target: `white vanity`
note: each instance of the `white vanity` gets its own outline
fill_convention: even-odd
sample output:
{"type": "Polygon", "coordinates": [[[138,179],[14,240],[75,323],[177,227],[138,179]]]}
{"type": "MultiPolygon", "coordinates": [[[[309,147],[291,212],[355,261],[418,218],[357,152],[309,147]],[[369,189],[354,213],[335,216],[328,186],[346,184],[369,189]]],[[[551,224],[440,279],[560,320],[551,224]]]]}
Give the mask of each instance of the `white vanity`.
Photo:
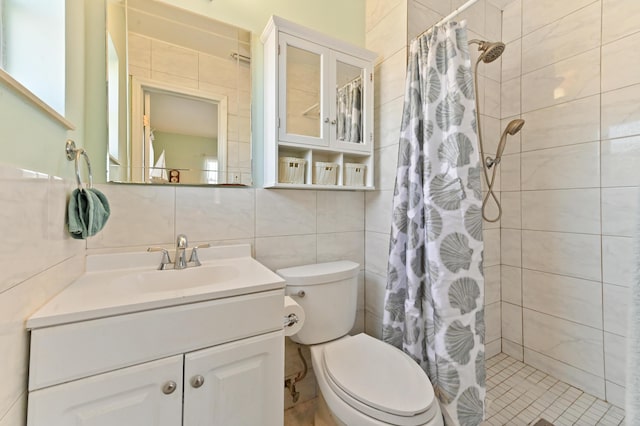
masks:
{"type": "Polygon", "coordinates": [[[26,323],[31,332],[28,414],[28,426],[88,425],[153,426],[204,425],[283,425],[283,311],[284,281],[251,257],[250,245],[206,248],[198,252],[203,265],[182,270],[157,270],[160,260],[160,253],[132,253],[88,256],[87,272],[32,316],[26,323]]]}

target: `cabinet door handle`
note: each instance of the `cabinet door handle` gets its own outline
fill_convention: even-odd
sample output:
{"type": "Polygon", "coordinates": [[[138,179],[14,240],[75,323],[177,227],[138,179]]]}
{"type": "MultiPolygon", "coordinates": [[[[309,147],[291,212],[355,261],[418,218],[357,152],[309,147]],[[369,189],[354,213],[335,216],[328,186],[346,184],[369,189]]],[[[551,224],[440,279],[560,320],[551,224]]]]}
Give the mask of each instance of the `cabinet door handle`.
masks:
{"type": "Polygon", "coordinates": [[[191,384],[193,388],[197,388],[201,387],[204,383],[205,378],[201,375],[198,375],[191,378],[191,384]]]}
{"type": "Polygon", "coordinates": [[[163,385],[162,390],[163,393],[168,395],[173,393],[177,388],[177,384],[173,381],[168,381],[163,385]]]}

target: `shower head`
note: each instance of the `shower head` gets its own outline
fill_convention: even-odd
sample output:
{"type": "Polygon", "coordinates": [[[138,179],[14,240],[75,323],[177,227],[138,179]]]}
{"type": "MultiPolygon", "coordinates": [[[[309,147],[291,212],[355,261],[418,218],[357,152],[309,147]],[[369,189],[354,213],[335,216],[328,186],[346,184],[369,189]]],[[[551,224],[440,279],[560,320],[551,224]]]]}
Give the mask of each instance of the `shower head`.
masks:
{"type": "Polygon", "coordinates": [[[504,51],[506,47],[504,43],[500,42],[492,42],[475,39],[469,41],[469,44],[478,44],[478,51],[482,52],[478,58],[478,63],[481,59],[485,63],[490,63],[494,61],[500,57],[504,51]]]}
{"type": "Polygon", "coordinates": [[[503,152],[505,148],[506,144],[507,135],[514,135],[518,133],[523,127],[526,122],[522,119],[514,119],[508,123],[506,127],[501,136],[493,164],[497,164],[500,162],[503,152]]]}
{"type": "Polygon", "coordinates": [[[508,124],[505,129],[505,133],[506,132],[510,135],[514,135],[519,132],[522,128],[526,122],[522,119],[515,119],[508,123],[508,124]]]}

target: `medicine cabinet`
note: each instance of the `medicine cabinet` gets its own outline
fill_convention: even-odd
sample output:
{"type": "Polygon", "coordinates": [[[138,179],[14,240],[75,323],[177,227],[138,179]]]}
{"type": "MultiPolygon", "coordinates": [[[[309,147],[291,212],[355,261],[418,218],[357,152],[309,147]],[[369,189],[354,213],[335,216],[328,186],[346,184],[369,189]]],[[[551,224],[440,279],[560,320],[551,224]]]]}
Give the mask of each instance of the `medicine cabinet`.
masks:
{"type": "Polygon", "coordinates": [[[373,125],[373,62],[377,54],[307,28],[273,15],[261,37],[264,46],[265,124],[264,187],[290,188],[373,189],[374,148],[373,125]]]}

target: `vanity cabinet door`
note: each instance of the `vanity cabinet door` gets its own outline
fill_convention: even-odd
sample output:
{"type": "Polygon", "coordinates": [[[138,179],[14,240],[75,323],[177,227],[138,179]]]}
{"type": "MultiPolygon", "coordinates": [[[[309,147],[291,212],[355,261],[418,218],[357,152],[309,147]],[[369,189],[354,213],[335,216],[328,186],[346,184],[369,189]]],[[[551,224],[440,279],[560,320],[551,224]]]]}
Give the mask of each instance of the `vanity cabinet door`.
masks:
{"type": "Polygon", "coordinates": [[[283,406],[284,348],[282,332],[280,331],[238,341],[186,354],[184,372],[184,426],[244,426],[248,425],[279,426],[283,425],[283,406]]]}
{"type": "Polygon", "coordinates": [[[27,426],[114,426],[175,426],[181,424],[182,410],[182,378],[183,356],[179,355],[86,378],[34,391],[29,393],[27,426]]]}

